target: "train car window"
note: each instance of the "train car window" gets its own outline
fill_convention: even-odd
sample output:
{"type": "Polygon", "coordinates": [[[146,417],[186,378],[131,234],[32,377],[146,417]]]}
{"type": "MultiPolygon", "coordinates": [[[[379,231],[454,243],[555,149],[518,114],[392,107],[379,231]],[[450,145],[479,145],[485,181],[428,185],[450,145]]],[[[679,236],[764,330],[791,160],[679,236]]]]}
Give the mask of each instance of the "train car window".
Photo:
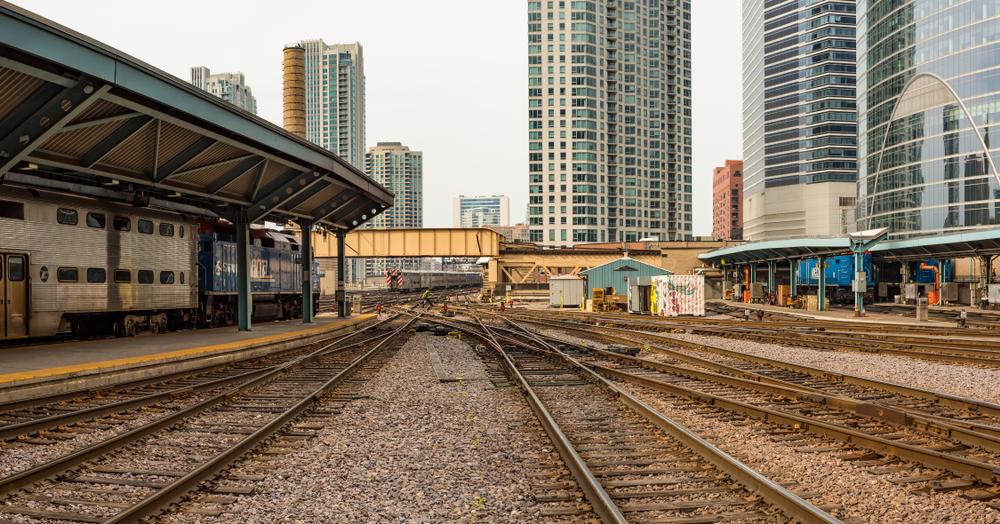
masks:
{"type": "Polygon", "coordinates": [[[113,218],[113,226],[114,230],[123,232],[127,232],[131,230],[131,222],[130,218],[117,216],[113,218]]]}
{"type": "Polygon", "coordinates": [[[10,256],[8,259],[8,280],[12,282],[19,282],[24,280],[24,258],[20,256],[10,256]]]}
{"type": "Polygon", "coordinates": [[[0,218],[4,218],[24,220],[24,204],[19,202],[15,202],[3,200],[0,200],[0,218]]]}
{"type": "Polygon", "coordinates": [[[137,278],[138,283],[143,284],[152,284],[154,279],[153,271],[149,270],[139,270],[137,278]]]}
{"type": "Polygon", "coordinates": [[[202,250],[206,252],[210,252],[212,249],[212,242],[210,241],[205,241],[203,244],[203,248],[202,250]]]}
{"type": "Polygon", "coordinates": [[[59,282],[78,282],[78,268],[64,268],[60,267],[62,268],[58,268],[57,276],[59,282]]]}
{"type": "Polygon", "coordinates": [[[185,234],[185,230],[184,226],[179,226],[179,234],[180,238],[184,238],[185,234]]]}
{"type": "MultiPolygon", "coordinates": [[[[174,225],[166,223],[161,223],[159,226],[159,232],[161,236],[166,236],[170,237],[174,236],[174,225]]],[[[183,231],[183,228],[180,230],[183,231]]]]}
{"type": "Polygon", "coordinates": [[[87,227],[99,228],[103,229],[106,225],[106,220],[105,215],[97,213],[87,213],[87,227]]]}
{"type": "Polygon", "coordinates": [[[87,283],[106,283],[106,270],[102,268],[89,268],[87,271],[87,283]]]}
{"type": "Polygon", "coordinates": [[[153,224],[151,221],[139,219],[137,222],[137,229],[139,233],[144,234],[153,234],[154,228],[153,224]]]}
{"type": "Polygon", "coordinates": [[[185,282],[185,274],[184,272],[180,272],[179,275],[179,282],[180,284],[184,284],[185,282]]]}
{"type": "Polygon", "coordinates": [[[117,269],[114,273],[114,279],[116,283],[131,283],[131,274],[130,270],[124,269],[117,269]]]}
{"type": "Polygon", "coordinates": [[[159,278],[161,284],[174,284],[174,273],[170,271],[161,271],[159,278]]]}
{"type": "Polygon", "coordinates": [[[57,221],[59,224],[70,225],[78,225],[78,213],[76,210],[60,208],[57,211],[57,221]]]}

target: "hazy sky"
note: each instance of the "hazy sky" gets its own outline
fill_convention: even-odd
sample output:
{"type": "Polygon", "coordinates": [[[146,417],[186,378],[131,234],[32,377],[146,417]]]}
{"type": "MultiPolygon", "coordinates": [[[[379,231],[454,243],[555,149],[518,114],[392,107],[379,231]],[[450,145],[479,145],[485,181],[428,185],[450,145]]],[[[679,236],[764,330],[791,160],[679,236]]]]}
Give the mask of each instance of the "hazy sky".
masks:
{"type": "MultiPolygon", "coordinates": [[[[248,0],[241,2],[102,0],[17,0],[13,3],[105,43],[187,81],[190,67],[204,65],[214,73],[242,71],[255,96],[260,116],[281,126],[282,47],[285,43],[320,37],[329,44],[359,41],[364,47],[367,87],[367,147],[379,141],[397,141],[424,153],[424,226],[450,228],[452,198],[457,195],[504,194],[511,198],[511,221],[524,221],[527,199],[527,0],[388,0],[380,2],[316,1],[283,2],[248,0]]],[[[711,171],[728,159],[741,158],[741,3],[737,0],[692,0],[693,49],[694,235],[711,234],[711,171]]]]}

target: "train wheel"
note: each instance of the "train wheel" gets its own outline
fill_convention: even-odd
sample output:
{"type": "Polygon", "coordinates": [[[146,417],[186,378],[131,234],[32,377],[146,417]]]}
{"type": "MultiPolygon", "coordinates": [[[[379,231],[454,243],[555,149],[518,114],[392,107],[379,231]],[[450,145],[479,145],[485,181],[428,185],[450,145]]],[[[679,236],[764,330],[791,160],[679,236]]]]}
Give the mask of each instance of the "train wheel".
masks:
{"type": "Polygon", "coordinates": [[[151,322],[150,325],[150,330],[153,335],[158,335],[161,331],[161,326],[159,322],[151,322]]]}

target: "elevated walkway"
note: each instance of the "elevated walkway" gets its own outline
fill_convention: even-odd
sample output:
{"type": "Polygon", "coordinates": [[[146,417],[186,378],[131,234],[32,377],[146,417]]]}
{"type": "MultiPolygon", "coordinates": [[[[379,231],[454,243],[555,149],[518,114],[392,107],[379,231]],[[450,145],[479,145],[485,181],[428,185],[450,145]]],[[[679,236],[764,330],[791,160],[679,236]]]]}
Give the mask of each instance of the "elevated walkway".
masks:
{"type": "Polygon", "coordinates": [[[335,336],[347,335],[364,326],[374,315],[367,314],[344,318],[332,316],[317,317],[313,324],[305,324],[300,320],[294,320],[254,325],[253,331],[238,331],[236,326],[124,338],[59,343],[0,349],[0,402],[74,390],[99,388],[110,384],[189,370],[213,364],[223,364],[309,344],[335,336]]]}

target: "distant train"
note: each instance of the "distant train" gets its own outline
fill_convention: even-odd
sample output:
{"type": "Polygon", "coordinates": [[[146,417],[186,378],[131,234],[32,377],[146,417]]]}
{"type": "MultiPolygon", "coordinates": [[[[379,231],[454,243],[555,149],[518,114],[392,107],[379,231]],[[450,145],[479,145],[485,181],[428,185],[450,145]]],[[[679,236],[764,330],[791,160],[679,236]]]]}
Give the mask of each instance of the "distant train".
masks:
{"type": "MultiPolygon", "coordinates": [[[[876,262],[873,267],[870,253],[864,256],[864,270],[867,276],[866,302],[873,302],[877,300],[891,300],[894,295],[902,294],[900,290],[903,282],[902,263],[891,261],[876,262]]],[[[855,260],[853,255],[839,255],[825,259],[826,264],[825,273],[826,296],[833,303],[846,304],[854,302],[852,283],[855,277],[855,260]]],[[[799,294],[817,294],[819,274],[817,266],[818,260],[814,258],[799,261],[796,278],[799,294]]],[[[907,263],[910,279],[913,283],[933,285],[936,281],[936,269],[929,269],[936,266],[938,261],[934,259],[907,263]]],[[[953,282],[953,260],[945,260],[943,264],[943,274],[940,283],[953,282]]]]}
{"type": "Polygon", "coordinates": [[[400,270],[390,270],[386,277],[368,277],[373,279],[385,278],[388,282],[388,289],[405,292],[412,291],[467,288],[478,288],[482,286],[482,274],[475,272],[418,271],[400,270]]]}
{"type": "MultiPolygon", "coordinates": [[[[236,321],[236,250],[234,226],[223,222],[201,221],[170,210],[134,207],[126,203],[4,184],[0,189],[0,339],[49,336],[67,328],[80,338],[100,335],[133,336],[145,329],[157,333],[172,329],[228,325],[236,321]]],[[[298,238],[281,232],[251,229],[250,270],[254,322],[300,317],[302,312],[301,245],[298,238]]],[[[319,279],[313,276],[313,302],[318,303],[319,279]]]]}

